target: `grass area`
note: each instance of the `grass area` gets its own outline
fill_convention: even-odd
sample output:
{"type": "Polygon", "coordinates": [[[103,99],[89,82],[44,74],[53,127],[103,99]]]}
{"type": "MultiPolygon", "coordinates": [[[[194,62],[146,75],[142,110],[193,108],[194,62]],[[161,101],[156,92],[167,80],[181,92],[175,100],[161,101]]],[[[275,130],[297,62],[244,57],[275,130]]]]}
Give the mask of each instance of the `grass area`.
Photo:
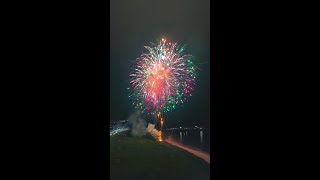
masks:
{"type": "Polygon", "coordinates": [[[140,180],[148,179],[157,180],[168,180],[173,179],[178,180],[185,180],[192,179],[201,180],[210,179],[210,165],[201,159],[185,151],[170,145],[164,142],[158,142],[152,139],[149,139],[145,137],[135,137],[119,135],[110,137],[110,166],[111,180],[124,180],[128,179],[133,180],[137,179],[140,180]]]}

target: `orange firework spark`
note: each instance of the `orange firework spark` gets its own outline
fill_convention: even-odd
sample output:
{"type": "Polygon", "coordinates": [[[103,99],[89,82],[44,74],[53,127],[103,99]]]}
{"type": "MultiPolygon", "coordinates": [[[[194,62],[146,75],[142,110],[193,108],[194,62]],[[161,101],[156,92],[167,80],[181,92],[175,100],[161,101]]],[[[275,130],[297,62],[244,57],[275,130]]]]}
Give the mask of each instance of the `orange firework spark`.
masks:
{"type": "Polygon", "coordinates": [[[160,130],[158,133],[158,139],[161,143],[162,139],[162,132],[160,130]]]}

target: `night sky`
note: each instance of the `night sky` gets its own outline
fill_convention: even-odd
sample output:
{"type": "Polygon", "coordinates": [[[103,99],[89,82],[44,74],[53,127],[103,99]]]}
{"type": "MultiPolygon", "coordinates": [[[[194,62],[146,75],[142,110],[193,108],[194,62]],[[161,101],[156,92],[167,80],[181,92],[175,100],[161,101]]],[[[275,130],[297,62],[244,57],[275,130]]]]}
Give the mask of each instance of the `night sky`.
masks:
{"type": "Polygon", "coordinates": [[[194,56],[193,62],[201,69],[197,71],[198,75],[198,81],[192,96],[184,106],[178,108],[169,114],[165,124],[167,127],[196,125],[209,126],[210,122],[210,0],[164,0],[160,1],[140,0],[133,1],[131,0],[111,0],[110,5],[110,104],[110,120],[118,120],[127,119],[134,109],[128,97],[127,87],[129,87],[129,74],[132,61],[139,57],[144,50],[144,46],[151,42],[155,42],[161,38],[165,38],[169,41],[176,42],[180,45],[188,44],[185,52],[194,56]]]}

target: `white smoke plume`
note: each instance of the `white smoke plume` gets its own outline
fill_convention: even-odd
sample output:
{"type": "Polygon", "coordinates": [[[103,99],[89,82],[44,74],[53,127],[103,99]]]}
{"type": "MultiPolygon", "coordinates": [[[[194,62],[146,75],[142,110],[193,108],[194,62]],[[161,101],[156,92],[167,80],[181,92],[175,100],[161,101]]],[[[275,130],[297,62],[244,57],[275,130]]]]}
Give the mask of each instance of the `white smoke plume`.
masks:
{"type": "Polygon", "coordinates": [[[147,128],[147,132],[150,133],[156,140],[158,137],[158,133],[159,131],[153,127],[156,127],[154,126],[156,125],[152,124],[149,123],[147,128]]]}
{"type": "Polygon", "coordinates": [[[141,119],[140,116],[141,113],[138,111],[134,112],[129,118],[128,121],[132,126],[131,132],[132,136],[141,136],[146,135],[146,124],[145,120],[141,119]]]}

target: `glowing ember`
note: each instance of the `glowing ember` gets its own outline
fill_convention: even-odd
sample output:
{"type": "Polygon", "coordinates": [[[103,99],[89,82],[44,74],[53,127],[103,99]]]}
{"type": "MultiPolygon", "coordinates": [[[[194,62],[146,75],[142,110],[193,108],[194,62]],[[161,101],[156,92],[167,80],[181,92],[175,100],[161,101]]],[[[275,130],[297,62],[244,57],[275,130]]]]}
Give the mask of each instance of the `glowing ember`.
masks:
{"type": "Polygon", "coordinates": [[[162,142],[160,141],[162,141],[162,132],[160,130],[158,133],[158,141],[162,142]]]}

